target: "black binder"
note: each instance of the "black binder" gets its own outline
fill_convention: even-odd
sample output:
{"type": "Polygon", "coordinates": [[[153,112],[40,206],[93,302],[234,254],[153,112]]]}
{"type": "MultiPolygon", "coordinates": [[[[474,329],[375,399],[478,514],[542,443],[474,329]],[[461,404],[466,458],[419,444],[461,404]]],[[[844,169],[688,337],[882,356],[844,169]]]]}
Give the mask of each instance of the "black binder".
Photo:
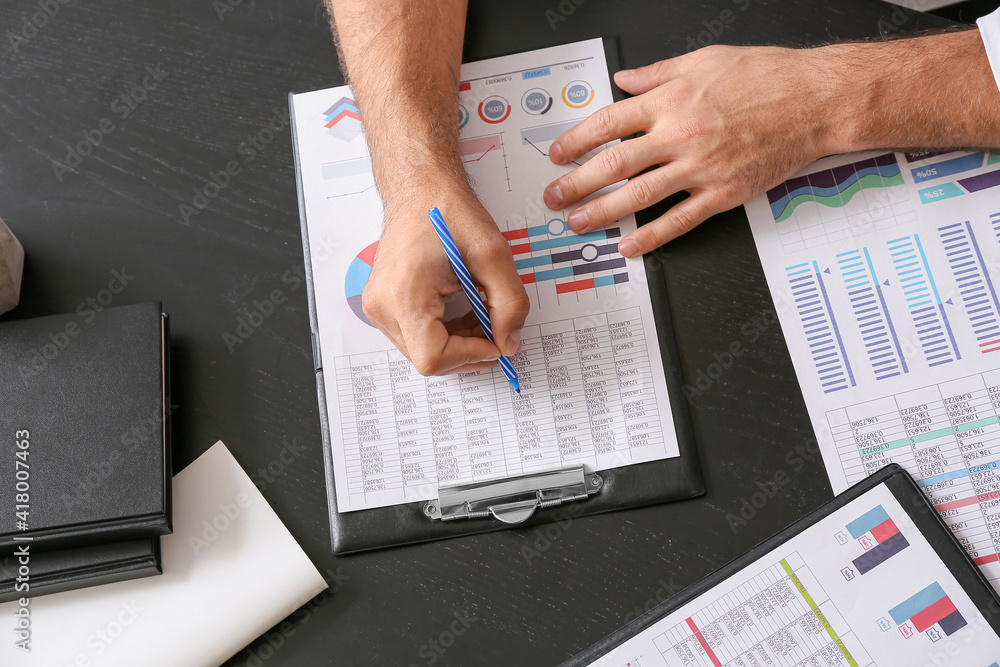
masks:
{"type": "MultiPolygon", "coordinates": [[[[606,664],[607,660],[601,660],[617,647],[741,571],[834,512],[862,496],[876,487],[884,484],[892,493],[951,573],[981,612],[994,633],[1000,634],[1000,598],[920,489],[902,467],[893,463],[850,488],[808,515],[690,587],[678,595],[666,601],[589,648],[563,663],[561,667],[580,667],[593,664],[606,664]]],[[[882,565],[892,567],[886,562],[882,565]]]]}
{"type": "Polygon", "coordinates": [[[0,455],[8,471],[0,477],[0,557],[8,555],[30,540],[32,553],[149,538],[171,532],[169,393],[169,327],[159,302],[103,309],[93,298],[73,313],[0,324],[0,455]]]}
{"type": "MultiPolygon", "coordinates": [[[[673,329],[659,250],[645,256],[646,275],[655,318],[668,393],[679,446],[679,457],[600,471],[597,475],[577,471],[561,476],[523,476],[504,486],[506,479],[465,485],[450,497],[461,519],[439,520],[449,509],[436,502],[419,502],[345,513],[338,512],[333,469],[330,427],[324,384],[324,371],[318,348],[317,298],[331,298],[317,292],[312,276],[307,223],[296,134],[293,101],[291,96],[293,139],[315,361],[317,389],[322,430],[333,553],[341,554],[500,530],[513,525],[530,526],[557,521],[566,510],[565,502],[572,502],[574,516],[584,516],[701,496],[705,491],[693,435],[673,329]],[[505,508],[505,515],[496,510],[499,499],[505,508]],[[489,487],[498,487],[502,490],[491,494],[489,487]],[[478,499],[466,504],[470,494],[478,499]],[[523,506],[531,506],[531,510],[520,511],[523,506]]],[[[612,72],[617,70],[621,61],[616,38],[604,38],[605,57],[612,72]]],[[[625,97],[612,81],[613,97],[617,101],[625,97]]]]}

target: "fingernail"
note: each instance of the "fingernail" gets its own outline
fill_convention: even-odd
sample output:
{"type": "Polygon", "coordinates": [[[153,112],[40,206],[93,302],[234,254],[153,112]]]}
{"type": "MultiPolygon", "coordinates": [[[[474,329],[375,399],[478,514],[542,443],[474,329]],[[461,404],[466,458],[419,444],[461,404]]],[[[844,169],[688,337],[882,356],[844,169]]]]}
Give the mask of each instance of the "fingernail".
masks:
{"type": "Polygon", "coordinates": [[[636,69],[628,69],[619,71],[615,74],[615,78],[621,77],[625,78],[629,77],[635,73],[636,69]]]}
{"type": "Polygon", "coordinates": [[[550,209],[557,209],[561,207],[563,199],[561,188],[558,184],[553,183],[548,186],[545,191],[543,197],[546,204],[550,209]]]}
{"type": "Polygon", "coordinates": [[[563,152],[560,144],[558,141],[554,141],[549,148],[549,154],[550,160],[554,162],[559,163],[563,162],[563,152]]]}
{"type": "Polygon", "coordinates": [[[579,233],[583,232],[587,227],[589,223],[589,212],[584,208],[580,208],[573,211],[569,216],[567,221],[569,226],[574,232],[579,233]]]}
{"type": "Polygon", "coordinates": [[[517,330],[508,335],[505,345],[506,354],[511,355],[516,354],[520,348],[521,330],[517,330]]]}
{"type": "Polygon", "coordinates": [[[496,361],[501,357],[499,350],[495,353],[492,353],[485,358],[484,361],[490,361],[488,362],[496,361]]]}
{"type": "Polygon", "coordinates": [[[639,249],[638,245],[634,240],[627,238],[620,242],[618,249],[620,254],[626,257],[631,257],[637,253],[639,249]]]}

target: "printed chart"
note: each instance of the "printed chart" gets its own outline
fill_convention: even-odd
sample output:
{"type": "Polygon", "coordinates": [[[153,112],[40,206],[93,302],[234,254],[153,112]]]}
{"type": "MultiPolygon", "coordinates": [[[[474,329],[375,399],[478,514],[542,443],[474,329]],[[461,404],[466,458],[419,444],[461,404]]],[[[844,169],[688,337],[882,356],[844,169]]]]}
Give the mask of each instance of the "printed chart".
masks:
{"type": "Polygon", "coordinates": [[[931,204],[1000,186],[1000,154],[993,153],[926,152],[922,153],[905,153],[904,157],[907,165],[916,165],[908,168],[914,183],[920,186],[917,192],[921,204],[931,204]]]}
{"type": "Polygon", "coordinates": [[[925,664],[929,655],[936,655],[939,667],[964,667],[990,664],[1000,652],[1000,638],[986,626],[980,612],[891,492],[882,484],[840,508],[679,607],[603,656],[594,665],[619,665],[641,661],[645,667],[893,667],[925,664]]]}
{"type": "Polygon", "coordinates": [[[844,616],[796,552],[742,584],[726,596],[698,611],[652,640],[668,665],[703,665],[716,667],[744,664],[792,665],[807,664],[815,657],[823,665],[864,666],[874,664],[856,639],[844,616]]]}
{"type": "Polygon", "coordinates": [[[898,462],[912,474],[986,575],[999,589],[1000,503],[1000,442],[993,396],[1000,393],[1000,189],[980,186],[1000,170],[1000,157],[983,153],[920,153],[828,158],[747,205],[751,226],[834,490],[840,491],[890,462],[898,462]],[[927,203],[926,188],[941,188],[945,178],[963,193],[927,203]],[[802,241],[820,239],[816,246],[802,241]]]}
{"type": "MultiPolygon", "coordinates": [[[[864,551],[862,554],[852,560],[853,568],[846,567],[840,571],[848,581],[853,580],[856,574],[863,576],[905,549],[910,544],[883,507],[879,505],[846,525],[846,529],[850,535],[864,551]]],[[[848,541],[838,532],[838,542],[843,544],[848,541]]]]}
{"type": "Polygon", "coordinates": [[[776,228],[782,249],[786,252],[793,252],[847,238],[876,229],[907,223],[914,220],[913,208],[907,196],[902,175],[894,155],[890,153],[867,159],[814,172],[791,179],[766,193],[771,219],[776,228]]]}
{"type": "Polygon", "coordinates": [[[677,456],[678,448],[643,262],[620,256],[617,241],[636,227],[632,215],[598,231],[578,236],[567,227],[567,211],[550,211],[541,199],[544,185],[573,167],[556,166],[545,155],[552,141],[594,109],[613,101],[601,39],[463,66],[459,98],[460,153],[472,186],[508,243],[532,307],[522,333],[523,350],[512,358],[523,390],[514,394],[499,368],[459,375],[425,378],[363,315],[361,296],[371,275],[384,213],[352,96],[346,87],[298,95],[294,99],[296,141],[316,308],[316,331],[330,436],[329,467],[340,513],[436,498],[439,485],[493,479],[570,466],[599,470],[677,456]]]}

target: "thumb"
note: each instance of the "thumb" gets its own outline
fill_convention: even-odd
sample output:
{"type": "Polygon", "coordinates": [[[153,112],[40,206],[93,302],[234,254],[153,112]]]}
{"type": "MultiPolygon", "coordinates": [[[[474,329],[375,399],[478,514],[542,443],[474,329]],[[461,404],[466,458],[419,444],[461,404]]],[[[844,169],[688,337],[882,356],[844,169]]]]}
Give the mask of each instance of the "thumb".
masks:
{"type": "Polygon", "coordinates": [[[492,261],[488,261],[476,271],[476,277],[482,284],[487,297],[487,307],[489,312],[495,343],[502,353],[509,356],[517,352],[520,348],[521,331],[530,308],[530,303],[520,277],[517,273],[509,247],[504,240],[502,250],[496,253],[492,261]]]}
{"type": "Polygon", "coordinates": [[[615,83],[623,90],[633,95],[639,95],[659,86],[682,74],[688,67],[687,60],[683,55],[675,58],[664,60],[632,70],[621,70],[614,75],[615,83]]]}

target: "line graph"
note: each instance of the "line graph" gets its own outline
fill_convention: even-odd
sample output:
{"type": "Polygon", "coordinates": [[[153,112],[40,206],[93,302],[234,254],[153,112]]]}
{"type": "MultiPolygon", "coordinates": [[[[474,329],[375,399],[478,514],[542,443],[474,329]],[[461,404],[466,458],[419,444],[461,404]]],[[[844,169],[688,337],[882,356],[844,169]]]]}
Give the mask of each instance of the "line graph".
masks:
{"type": "Polygon", "coordinates": [[[788,180],[766,193],[771,215],[776,225],[783,250],[788,253],[847,239],[881,229],[911,222],[915,219],[912,202],[907,194],[903,175],[893,153],[887,154],[811,173],[788,180]]]}
{"type": "Polygon", "coordinates": [[[364,193],[375,187],[370,157],[363,157],[324,163],[321,167],[322,178],[327,189],[326,199],[333,199],[352,196],[364,193]]]}
{"type": "Polygon", "coordinates": [[[506,180],[508,193],[511,191],[510,177],[503,135],[499,133],[461,139],[459,143],[461,157],[467,173],[471,180],[491,181],[496,179],[499,174],[499,169],[503,168],[503,176],[506,180]],[[491,172],[488,177],[486,172],[491,172]]]}

